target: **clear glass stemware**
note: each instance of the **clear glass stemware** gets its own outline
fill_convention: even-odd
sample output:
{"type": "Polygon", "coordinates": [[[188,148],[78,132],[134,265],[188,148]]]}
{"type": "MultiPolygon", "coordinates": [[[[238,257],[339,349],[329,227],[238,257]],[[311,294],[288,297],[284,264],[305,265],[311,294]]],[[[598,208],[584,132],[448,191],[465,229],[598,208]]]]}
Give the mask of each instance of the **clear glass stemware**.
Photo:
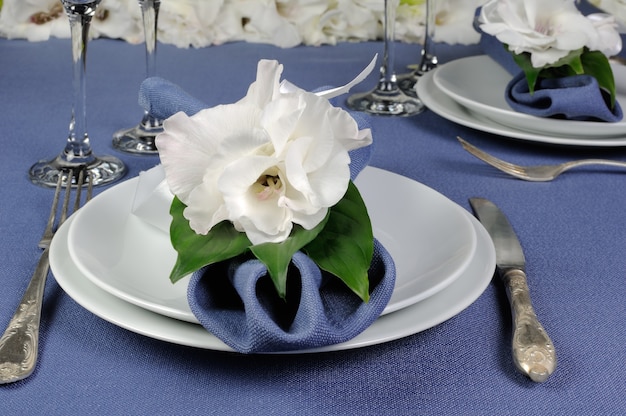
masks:
{"type": "Polygon", "coordinates": [[[347,101],[347,106],[355,110],[367,112],[372,114],[381,115],[410,116],[420,113],[424,108],[423,103],[416,98],[406,95],[399,87],[397,83],[397,78],[393,67],[395,62],[393,45],[395,34],[395,22],[397,1],[391,0],[385,0],[384,9],[384,43],[383,60],[380,70],[380,77],[377,86],[372,90],[368,92],[351,95],[347,101]]]}
{"type": "Polygon", "coordinates": [[[421,53],[421,59],[412,72],[398,76],[398,84],[400,88],[404,93],[413,97],[417,97],[415,86],[421,76],[425,73],[437,67],[438,63],[438,59],[435,53],[434,43],[435,19],[436,15],[435,8],[435,0],[426,0],[425,7],[425,20],[424,35],[421,53]]]}
{"type": "MultiPolygon", "coordinates": [[[[86,126],[86,55],[89,30],[91,21],[101,0],[61,0],[70,23],[73,66],[73,105],[68,138],[64,149],[61,154],[51,160],[39,161],[30,168],[29,175],[32,182],[39,185],[49,187],[56,187],[59,176],[64,175],[69,169],[78,168],[85,168],[92,179],[94,186],[109,183],[121,178],[126,173],[126,166],[118,159],[111,156],[97,156],[93,154],[86,126]]],[[[74,183],[72,185],[81,186],[85,183],[74,183]]]]}
{"type": "MultiPolygon", "coordinates": [[[[162,120],[158,119],[146,112],[145,111],[143,117],[138,125],[127,129],[120,130],[113,135],[113,146],[119,150],[126,152],[138,154],[154,154],[158,152],[155,143],[155,137],[163,131],[162,126],[162,120]]],[[[158,18],[160,5],[160,0],[138,0],[141,9],[145,39],[146,61],[146,76],[151,77],[156,75],[156,59],[158,18]]]]}

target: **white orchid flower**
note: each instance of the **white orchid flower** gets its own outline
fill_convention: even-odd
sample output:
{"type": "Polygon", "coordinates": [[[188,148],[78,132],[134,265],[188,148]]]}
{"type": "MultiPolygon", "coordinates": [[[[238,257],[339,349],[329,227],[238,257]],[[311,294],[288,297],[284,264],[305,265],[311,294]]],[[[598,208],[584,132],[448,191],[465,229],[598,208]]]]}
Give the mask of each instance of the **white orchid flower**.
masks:
{"type": "Polygon", "coordinates": [[[164,132],[157,137],[157,145],[170,189],[187,207],[183,214],[197,234],[206,234],[214,226],[224,220],[231,221],[237,230],[245,233],[253,244],[284,241],[289,235],[295,223],[306,229],[312,229],[324,219],[329,208],[335,205],[345,194],[350,178],[348,150],[368,145],[372,140],[370,129],[360,131],[354,119],[345,111],[330,104],[327,99],[290,85],[282,89],[280,79],[283,67],[275,61],[261,60],[258,66],[257,79],[250,87],[246,96],[235,104],[221,105],[204,110],[191,117],[179,112],[164,122],[164,132]]]}

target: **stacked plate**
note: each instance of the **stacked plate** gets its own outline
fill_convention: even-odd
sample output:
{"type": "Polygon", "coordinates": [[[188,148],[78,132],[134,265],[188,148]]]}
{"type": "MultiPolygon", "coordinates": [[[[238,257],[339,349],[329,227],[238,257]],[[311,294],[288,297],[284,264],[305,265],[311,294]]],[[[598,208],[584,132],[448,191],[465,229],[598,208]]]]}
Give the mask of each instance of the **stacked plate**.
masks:
{"type": "MultiPolygon", "coordinates": [[[[626,119],[615,123],[563,120],[537,117],[515,111],[509,107],[504,98],[504,91],[512,76],[497,63],[486,55],[481,55],[459,59],[445,64],[423,76],[417,86],[418,94],[428,108],[443,117],[462,125],[483,131],[509,137],[538,142],[562,145],[607,147],[616,146],[626,146],[626,119]]],[[[613,71],[616,83],[617,100],[626,112],[626,66],[613,65],[613,71]]]]}
{"type": "MultiPolygon", "coordinates": [[[[376,236],[391,253],[396,263],[397,279],[393,295],[382,316],[364,332],[349,342],[305,352],[346,349],[381,343],[422,331],[446,320],[462,311],[479,297],[491,279],[495,266],[495,256],[493,246],[483,227],[465,210],[434,190],[407,178],[379,169],[368,167],[360,175],[356,182],[368,207],[376,236]]],[[[56,234],[50,252],[51,265],[55,278],[67,293],[89,311],[115,324],[141,334],[179,344],[217,350],[231,349],[199,325],[188,307],[186,296],[188,279],[171,284],[168,276],[176,258],[176,253],[171,247],[168,234],[131,212],[140,179],[134,178],[103,192],[67,221],[56,234]]],[[[154,206],[155,210],[168,210],[167,206],[154,206]]]]}

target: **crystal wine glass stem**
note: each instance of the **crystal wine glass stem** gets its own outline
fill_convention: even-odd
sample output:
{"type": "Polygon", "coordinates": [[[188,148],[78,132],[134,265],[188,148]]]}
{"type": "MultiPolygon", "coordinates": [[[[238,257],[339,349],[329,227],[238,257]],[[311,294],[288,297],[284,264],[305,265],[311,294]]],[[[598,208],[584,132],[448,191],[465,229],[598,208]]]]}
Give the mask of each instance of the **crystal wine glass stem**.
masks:
{"type": "MultiPolygon", "coordinates": [[[[156,75],[156,69],[157,37],[158,18],[161,0],[139,0],[142,16],[145,37],[146,59],[146,77],[152,77],[156,75]]],[[[147,126],[154,127],[160,125],[160,120],[158,120],[152,116],[146,111],[142,123],[147,126]]]]}
{"type": "Polygon", "coordinates": [[[85,2],[74,2],[67,0],[62,0],[63,4],[70,22],[73,66],[73,105],[68,138],[64,153],[65,157],[70,161],[75,158],[85,159],[87,164],[92,155],[92,151],[86,125],[86,56],[88,41],[88,36],[90,24],[100,0],[85,2]]]}
{"type": "Polygon", "coordinates": [[[436,22],[435,0],[426,0],[426,7],[425,30],[424,36],[423,45],[421,55],[421,61],[418,70],[418,74],[421,75],[433,69],[437,66],[438,62],[437,58],[434,52],[434,41],[433,41],[436,22]]]}
{"type": "Polygon", "coordinates": [[[380,68],[380,73],[379,88],[386,91],[392,90],[397,88],[396,81],[396,75],[393,66],[395,62],[395,52],[393,47],[393,43],[395,39],[395,24],[397,0],[384,0],[384,46],[382,64],[380,68]]]}
{"type": "Polygon", "coordinates": [[[156,76],[156,60],[157,38],[158,17],[160,5],[160,0],[139,0],[144,28],[146,53],[146,67],[147,77],[156,76]]]}

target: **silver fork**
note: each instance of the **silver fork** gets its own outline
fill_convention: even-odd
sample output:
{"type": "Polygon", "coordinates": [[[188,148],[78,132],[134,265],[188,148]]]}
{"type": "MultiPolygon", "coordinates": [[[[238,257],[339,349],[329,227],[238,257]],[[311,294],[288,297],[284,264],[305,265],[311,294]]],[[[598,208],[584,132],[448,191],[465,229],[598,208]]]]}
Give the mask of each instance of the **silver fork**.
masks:
{"type": "Polygon", "coordinates": [[[517,178],[529,181],[551,181],[567,170],[580,166],[591,165],[598,165],[613,166],[622,168],[626,168],[626,162],[606,159],[586,159],[571,161],[555,165],[545,165],[523,166],[510,163],[497,158],[477,148],[458,136],[457,137],[463,148],[479,159],[504,172],[517,178]]]}
{"type": "Polygon", "coordinates": [[[47,224],[38,246],[43,249],[40,259],[29,284],[16,310],[0,340],[0,384],[10,383],[26,378],[31,374],[36,366],[38,351],[39,328],[45,283],[49,268],[49,247],[57,228],[66,220],[70,213],[70,197],[72,184],[77,184],[73,207],[73,212],[79,209],[81,202],[82,184],[86,183],[87,189],[86,201],[91,199],[93,186],[92,178],[88,173],[85,179],[85,169],[79,169],[75,171],[70,171],[65,175],[59,175],[47,224]],[[66,187],[58,221],[55,221],[62,187],[66,187]]]}

